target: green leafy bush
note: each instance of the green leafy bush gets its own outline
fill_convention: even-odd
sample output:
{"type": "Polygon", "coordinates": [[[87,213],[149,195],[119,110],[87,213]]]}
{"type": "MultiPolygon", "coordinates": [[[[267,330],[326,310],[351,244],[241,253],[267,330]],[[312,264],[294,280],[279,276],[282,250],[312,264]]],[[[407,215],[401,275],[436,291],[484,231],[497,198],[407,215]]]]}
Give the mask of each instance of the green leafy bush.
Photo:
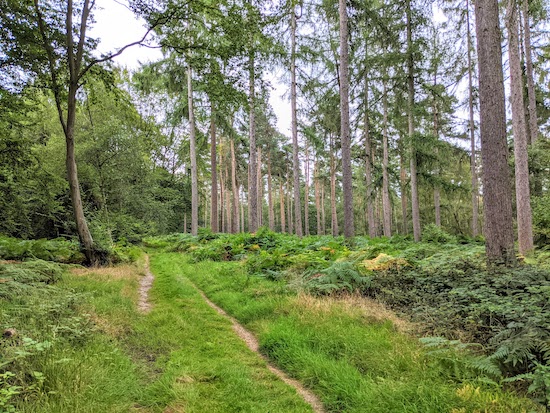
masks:
{"type": "Polygon", "coordinates": [[[456,242],[456,237],[453,236],[444,231],[442,228],[434,224],[429,224],[424,227],[422,234],[422,242],[437,243],[443,244],[446,243],[456,242]]]}
{"type": "Polygon", "coordinates": [[[85,259],[84,255],[80,252],[78,243],[74,241],[70,241],[63,238],[59,238],[51,240],[42,239],[36,240],[22,240],[14,238],[0,236],[0,259],[7,260],[15,260],[36,259],[61,262],[64,263],[82,263],[85,259]]]}
{"type": "Polygon", "coordinates": [[[306,286],[306,290],[314,294],[320,295],[345,292],[363,291],[371,285],[371,277],[362,276],[350,262],[342,261],[333,263],[330,267],[313,274],[309,276],[306,286]]]}

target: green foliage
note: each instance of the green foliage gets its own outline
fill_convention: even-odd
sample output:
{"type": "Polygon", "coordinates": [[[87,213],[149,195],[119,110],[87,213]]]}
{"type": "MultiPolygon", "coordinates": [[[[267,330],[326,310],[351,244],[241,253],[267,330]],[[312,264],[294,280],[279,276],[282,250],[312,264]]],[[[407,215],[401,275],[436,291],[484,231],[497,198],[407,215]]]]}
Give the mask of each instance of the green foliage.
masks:
{"type": "Polygon", "coordinates": [[[537,244],[541,246],[548,245],[550,244],[550,194],[544,195],[546,196],[536,197],[532,200],[533,220],[534,237],[537,244]]]}
{"type": "Polygon", "coordinates": [[[453,236],[444,231],[442,228],[434,224],[428,224],[423,228],[422,235],[422,241],[430,243],[438,243],[442,244],[456,242],[456,237],[453,236]]]}
{"type": "Polygon", "coordinates": [[[372,279],[361,275],[350,262],[343,261],[341,262],[335,262],[329,267],[319,272],[308,277],[305,289],[311,293],[319,295],[343,292],[365,291],[370,285],[372,279]]]}
{"type": "Polygon", "coordinates": [[[65,263],[82,263],[85,258],[80,252],[78,243],[61,238],[50,240],[43,239],[35,240],[24,240],[8,237],[0,236],[0,259],[9,260],[39,259],[43,260],[54,261],[65,263]]]}

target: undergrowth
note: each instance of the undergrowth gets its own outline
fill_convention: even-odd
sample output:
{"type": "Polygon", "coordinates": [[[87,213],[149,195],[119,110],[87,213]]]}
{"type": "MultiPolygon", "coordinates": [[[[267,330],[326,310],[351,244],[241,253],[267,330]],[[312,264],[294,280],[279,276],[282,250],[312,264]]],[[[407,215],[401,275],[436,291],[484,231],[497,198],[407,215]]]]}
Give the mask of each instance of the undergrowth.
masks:
{"type": "Polygon", "coordinates": [[[427,226],[419,243],[400,237],[373,239],[356,236],[351,249],[342,238],[324,237],[307,237],[299,238],[286,234],[276,234],[262,227],[254,234],[215,234],[205,231],[197,237],[185,235],[151,239],[149,245],[161,245],[166,251],[187,252],[194,261],[241,261],[249,277],[283,282],[290,288],[316,295],[330,295],[348,292],[358,292],[383,302],[423,325],[425,335],[440,336],[448,340],[443,347],[456,342],[467,345],[466,353],[471,354],[472,368],[495,385],[509,384],[529,391],[534,398],[545,405],[549,405],[550,323],[550,255],[543,249],[527,260],[535,265],[522,264],[514,268],[485,268],[483,244],[477,240],[458,239],[435,226],[427,226]]]}

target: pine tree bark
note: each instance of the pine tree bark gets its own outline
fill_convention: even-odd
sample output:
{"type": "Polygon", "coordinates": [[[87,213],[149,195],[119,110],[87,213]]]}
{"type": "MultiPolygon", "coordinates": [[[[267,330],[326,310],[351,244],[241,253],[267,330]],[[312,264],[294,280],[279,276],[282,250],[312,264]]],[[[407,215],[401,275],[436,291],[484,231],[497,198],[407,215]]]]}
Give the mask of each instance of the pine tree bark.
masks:
{"type": "Polygon", "coordinates": [[[324,179],[321,183],[321,217],[322,225],[321,230],[321,235],[325,235],[326,233],[326,220],[325,199],[325,182],[324,179]]]}
{"type": "Polygon", "coordinates": [[[408,234],[408,204],[407,200],[406,175],[405,162],[404,157],[404,153],[405,149],[403,148],[402,139],[399,141],[399,145],[400,177],[400,181],[401,203],[402,214],[403,228],[403,234],[406,235],[408,234]]]}
{"type": "Polygon", "coordinates": [[[370,133],[369,104],[369,92],[368,88],[369,84],[368,78],[365,78],[364,91],[364,128],[365,150],[365,169],[366,191],[366,210],[368,233],[371,238],[373,238],[377,236],[373,201],[374,203],[374,193],[373,186],[374,188],[373,175],[373,163],[371,139],[370,133]]]}
{"type": "MultiPolygon", "coordinates": [[[[434,194],[433,192],[434,200],[435,225],[441,228],[441,207],[440,196],[439,179],[440,175],[439,164],[435,171],[435,177],[436,181],[434,185],[434,194]]],[[[434,133],[437,142],[439,142],[439,115],[438,111],[437,98],[435,94],[435,88],[437,85],[437,64],[435,68],[434,79],[433,111],[434,133]]],[[[435,149],[436,157],[436,162],[439,162],[438,155],[438,150],[437,145],[435,149]]]]}
{"type": "Polygon", "coordinates": [[[407,35],[407,64],[408,72],[407,76],[408,84],[408,129],[410,144],[410,170],[411,192],[412,219],[413,221],[413,235],[416,242],[420,241],[421,233],[420,217],[418,191],[417,172],[417,158],[416,149],[414,141],[415,137],[414,112],[414,95],[415,91],[414,86],[414,60],[412,34],[412,18],[411,1],[407,0],[406,5],[407,35]]]}
{"type": "Polygon", "coordinates": [[[231,157],[231,180],[233,200],[232,204],[232,222],[231,233],[235,233],[239,232],[239,187],[237,183],[236,170],[237,165],[236,163],[235,148],[234,139],[231,139],[230,147],[231,157]]]}
{"type": "Polygon", "coordinates": [[[481,149],[483,169],[484,221],[487,260],[490,265],[500,263],[512,266],[515,262],[511,184],[508,164],[508,152],[506,138],[506,122],[504,84],[502,65],[501,35],[499,21],[499,12],[497,0],[476,0],[475,5],[476,29],[479,81],[481,149]]]}
{"type": "Polygon", "coordinates": [[[527,151],[528,143],[527,126],[525,121],[522,68],[519,45],[518,22],[519,18],[515,0],[509,0],[506,17],[509,45],[508,49],[509,55],[513,134],[514,134],[515,176],[516,198],[516,206],[519,252],[524,255],[531,253],[534,248],[532,226],[532,216],[530,200],[529,174],[528,165],[528,155],[527,151]]]}
{"type": "Polygon", "coordinates": [[[383,228],[384,236],[391,237],[391,206],[389,190],[389,175],[388,171],[389,159],[388,125],[388,112],[387,89],[386,80],[384,76],[383,83],[383,97],[382,95],[383,103],[383,150],[382,173],[382,197],[383,219],[383,228]]]}
{"type": "Polygon", "coordinates": [[[531,34],[530,21],[529,0],[523,0],[522,4],[523,6],[523,24],[524,38],[525,60],[525,73],[526,77],[528,101],[529,135],[529,144],[534,144],[538,138],[539,132],[536,105],[536,99],[533,66],[532,55],[531,34]]]}
{"type": "Polygon", "coordinates": [[[286,228],[285,207],[285,197],[283,187],[283,183],[281,179],[279,189],[280,213],[281,227],[281,232],[284,233],[286,232],[286,228]]]}
{"type": "Polygon", "coordinates": [[[248,194],[249,198],[248,221],[248,228],[249,232],[256,232],[258,221],[258,205],[257,172],[257,151],[256,138],[255,115],[255,63],[254,52],[252,51],[249,56],[249,105],[250,107],[249,114],[249,189],[248,194]]]}
{"type": "Polygon", "coordinates": [[[305,163],[305,183],[304,206],[304,233],[307,237],[310,235],[309,226],[309,202],[310,194],[309,196],[310,187],[309,183],[310,179],[310,173],[309,152],[309,148],[306,141],[305,156],[306,156],[305,163]]]}
{"type": "Polygon", "coordinates": [[[354,221],[353,196],[351,156],[351,142],[349,112],[349,56],[348,33],[348,17],[347,13],[346,0],[339,0],[339,23],[340,45],[340,53],[339,57],[340,65],[339,70],[341,126],[342,173],[343,190],[344,228],[344,236],[347,238],[352,238],[355,232],[354,221]]]}
{"type": "Polygon", "coordinates": [[[321,209],[321,194],[320,187],[319,172],[318,163],[319,162],[315,161],[314,166],[314,183],[315,203],[316,211],[317,231],[316,235],[322,235],[323,231],[322,232],[321,209]]]}
{"type": "Polygon", "coordinates": [[[337,214],[336,201],[336,169],[334,151],[332,143],[332,134],[331,136],[331,143],[330,166],[330,186],[331,208],[331,231],[333,236],[335,237],[339,235],[338,218],[337,214]]]}
{"type": "Polygon", "coordinates": [[[301,213],[300,174],[300,169],[298,151],[299,151],[298,144],[297,111],[296,73],[296,31],[297,21],[294,7],[291,11],[291,73],[291,109],[293,164],[293,179],[294,205],[295,227],[296,235],[299,237],[303,237],[301,213]]]}
{"type": "Polygon", "coordinates": [[[216,131],[216,126],[214,116],[214,108],[211,102],[210,124],[211,146],[211,229],[213,233],[217,233],[219,231],[218,222],[218,204],[217,169],[217,154],[216,131]]]}
{"type": "Polygon", "coordinates": [[[196,236],[198,232],[198,181],[197,164],[196,141],[196,136],[195,121],[193,105],[192,69],[191,64],[188,62],[187,74],[188,96],[188,113],[189,126],[190,152],[191,174],[191,234],[196,236]]]}
{"type": "Polygon", "coordinates": [[[467,52],[468,72],[468,89],[469,123],[470,145],[471,147],[470,162],[472,193],[472,222],[471,226],[472,230],[472,235],[474,238],[478,236],[479,232],[479,207],[478,184],[476,161],[476,150],[475,133],[474,110],[473,85],[472,40],[470,26],[470,13],[469,0],[467,0],[466,5],[467,42],[468,54],[467,52]]]}
{"type": "Polygon", "coordinates": [[[258,193],[257,198],[258,207],[257,214],[257,229],[263,225],[263,187],[262,164],[262,154],[261,147],[258,147],[257,152],[257,189],[258,193]]]}
{"type": "Polygon", "coordinates": [[[268,189],[267,187],[268,195],[267,193],[268,199],[268,224],[271,231],[275,231],[275,216],[274,212],[273,193],[272,195],[273,187],[272,180],[271,163],[271,159],[270,152],[268,152],[267,157],[267,183],[268,189]]]}

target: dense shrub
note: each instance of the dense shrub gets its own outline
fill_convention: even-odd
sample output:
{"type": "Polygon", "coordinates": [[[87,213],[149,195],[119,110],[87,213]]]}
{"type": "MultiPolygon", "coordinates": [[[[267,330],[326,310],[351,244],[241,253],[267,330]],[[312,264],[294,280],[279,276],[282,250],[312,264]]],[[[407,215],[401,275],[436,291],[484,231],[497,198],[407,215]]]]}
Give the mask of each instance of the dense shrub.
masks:
{"type": "Polygon", "coordinates": [[[50,240],[43,239],[35,240],[24,240],[8,237],[0,236],[0,259],[7,260],[14,260],[37,259],[67,263],[82,263],[85,258],[79,249],[79,245],[76,241],[72,241],[61,238],[50,240]]]}

